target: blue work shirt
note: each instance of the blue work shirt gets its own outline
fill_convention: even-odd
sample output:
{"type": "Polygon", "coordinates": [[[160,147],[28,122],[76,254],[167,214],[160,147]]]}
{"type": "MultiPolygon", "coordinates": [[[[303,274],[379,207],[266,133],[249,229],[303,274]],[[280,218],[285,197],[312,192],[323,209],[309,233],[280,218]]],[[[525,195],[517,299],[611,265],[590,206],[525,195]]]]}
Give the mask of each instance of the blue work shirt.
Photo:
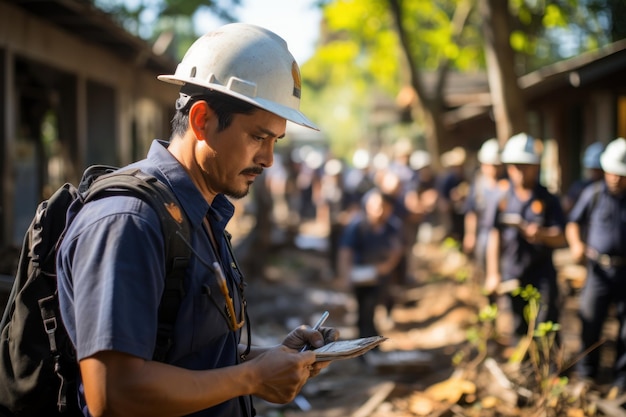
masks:
{"type": "Polygon", "coordinates": [[[573,182],[569,189],[568,189],[566,193],[566,197],[574,204],[575,204],[580,196],[583,190],[595,181],[590,178],[585,178],[583,179],[579,179],[573,182]]]}
{"type": "MultiPolygon", "coordinates": [[[[74,217],[58,252],[57,263],[59,295],[62,316],[80,361],[101,351],[118,351],[148,360],[152,360],[157,333],[158,310],[164,288],[165,266],[164,238],[157,213],[145,202],[133,196],[110,196],[86,204],[74,217]]],[[[213,271],[192,255],[184,279],[185,296],[179,310],[175,326],[174,343],[166,362],[179,367],[195,370],[213,369],[237,364],[241,331],[233,332],[210,298],[208,288],[220,307],[225,305],[225,299],[220,291],[213,271]]],[[[222,195],[217,195],[211,205],[206,201],[185,170],[167,149],[167,142],[153,141],[146,159],[130,165],[158,178],[172,189],[190,223],[192,248],[210,265],[216,260],[216,254],[229,283],[231,296],[239,318],[243,301],[234,285],[243,285],[242,277],[229,250],[223,231],[234,212],[234,206],[222,195]],[[212,246],[203,222],[206,217],[218,242],[217,255],[212,246]]],[[[250,400],[236,398],[194,415],[199,416],[250,416],[250,400]]]]}
{"type": "Polygon", "coordinates": [[[577,202],[569,214],[569,221],[576,223],[587,230],[586,244],[601,254],[605,254],[613,256],[626,256],[626,194],[613,195],[608,192],[606,185],[603,181],[600,183],[588,185],[582,192],[577,202]]]}
{"type": "Polygon", "coordinates": [[[395,216],[391,216],[380,228],[374,229],[368,222],[363,214],[359,214],[352,219],[345,229],[340,240],[340,247],[349,247],[353,252],[353,261],[355,265],[371,265],[385,261],[393,250],[398,250],[402,248],[401,221],[395,216]]]}
{"type": "Polygon", "coordinates": [[[471,185],[469,194],[465,202],[464,210],[466,214],[472,212],[476,214],[477,218],[477,230],[486,232],[492,228],[492,221],[485,216],[489,203],[499,199],[505,192],[508,187],[508,181],[504,180],[498,180],[495,184],[491,185],[484,176],[479,174],[471,185]]]}
{"type": "Polygon", "coordinates": [[[452,190],[460,185],[464,180],[463,176],[455,171],[447,171],[443,173],[437,178],[436,183],[436,187],[440,194],[440,196],[446,200],[450,200],[451,196],[452,190]]]}
{"type": "Polygon", "coordinates": [[[514,192],[512,184],[499,200],[494,200],[488,208],[486,215],[491,225],[499,230],[501,251],[500,259],[502,280],[508,280],[518,278],[524,283],[534,283],[534,279],[542,277],[555,275],[556,271],[553,262],[553,249],[547,245],[530,243],[523,236],[518,227],[504,223],[504,219],[513,215],[525,222],[537,223],[542,227],[551,227],[556,226],[564,230],[566,221],[560,202],[556,196],[552,194],[543,186],[537,184],[532,191],[530,197],[527,201],[521,201],[514,192]]]}

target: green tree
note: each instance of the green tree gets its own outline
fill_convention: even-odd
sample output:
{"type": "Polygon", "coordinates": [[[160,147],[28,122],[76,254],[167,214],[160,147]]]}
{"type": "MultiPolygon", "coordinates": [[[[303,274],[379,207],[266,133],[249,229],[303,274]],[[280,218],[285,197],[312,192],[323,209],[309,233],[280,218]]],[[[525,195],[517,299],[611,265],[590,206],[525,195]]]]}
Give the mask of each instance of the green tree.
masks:
{"type": "Polygon", "coordinates": [[[409,70],[409,82],[419,101],[429,150],[434,154],[438,154],[438,143],[446,140],[447,133],[444,124],[443,115],[445,111],[444,92],[449,72],[453,69],[467,69],[475,66],[466,61],[471,56],[476,57],[478,44],[474,42],[477,38],[471,27],[466,26],[473,4],[468,0],[440,2],[436,5],[427,1],[405,2],[401,0],[388,0],[390,9],[409,70]],[[429,59],[434,68],[436,76],[430,87],[425,83],[422,72],[429,69],[429,59]],[[425,66],[419,64],[426,62],[425,66]]]}
{"type": "Polygon", "coordinates": [[[541,67],[617,40],[611,28],[616,26],[616,18],[623,15],[624,6],[620,6],[612,0],[561,0],[549,1],[511,0],[478,0],[483,32],[485,53],[498,139],[503,142],[514,133],[524,131],[528,128],[526,109],[522,93],[517,83],[519,76],[541,67]]]}
{"type": "Polygon", "coordinates": [[[401,56],[397,47],[396,35],[391,29],[389,17],[384,2],[377,0],[364,0],[362,1],[339,1],[330,3],[323,8],[323,26],[319,45],[313,57],[302,65],[303,87],[303,110],[315,120],[319,120],[323,130],[329,134],[334,152],[341,155],[358,145],[363,145],[376,140],[374,130],[376,123],[368,118],[377,97],[392,97],[400,87],[399,73],[401,56]]]}
{"type": "Polygon", "coordinates": [[[492,102],[497,138],[502,144],[515,133],[525,131],[527,127],[526,114],[522,93],[517,83],[517,74],[515,68],[515,54],[510,42],[512,30],[509,10],[507,2],[500,0],[479,0],[479,11],[483,22],[482,29],[492,102]]]}
{"type": "Polygon", "coordinates": [[[232,13],[233,7],[241,4],[241,0],[226,0],[222,1],[208,0],[139,0],[135,1],[115,0],[92,0],[97,7],[112,15],[120,25],[131,33],[152,43],[157,46],[157,52],[168,54],[178,61],[198,35],[194,30],[193,17],[199,10],[204,9],[208,10],[219,19],[225,22],[235,21],[235,17],[232,13]]]}
{"type": "Polygon", "coordinates": [[[437,145],[447,134],[442,117],[446,110],[444,92],[450,71],[473,71],[486,68],[489,76],[498,136],[502,142],[512,134],[528,128],[525,104],[517,83],[518,77],[534,69],[603,45],[623,35],[625,11],[623,0],[394,0],[332,0],[321,2],[324,19],[323,33],[317,53],[302,69],[306,85],[312,89],[316,104],[324,103],[311,111],[318,120],[324,120],[333,139],[358,141],[369,134],[368,112],[372,105],[372,98],[384,94],[394,98],[401,91],[408,91],[413,100],[415,118],[425,132],[429,149],[437,155],[437,145]],[[335,113],[354,117],[339,121],[335,113]]]}
{"type": "MultiPolygon", "coordinates": [[[[421,123],[431,152],[437,153],[437,143],[446,133],[443,127],[442,116],[444,110],[443,93],[448,72],[452,70],[477,70],[483,61],[480,35],[475,26],[466,26],[472,4],[465,0],[445,0],[434,2],[427,0],[406,1],[396,0],[340,0],[326,3],[322,9],[325,24],[320,45],[315,55],[303,68],[303,77],[307,85],[314,89],[331,90],[335,98],[349,96],[356,109],[349,114],[358,114],[354,119],[363,121],[362,128],[342,129],[333,112],[326,119],[332,127],[331,135],[339,132],[339,140],[350,138],[357,143],[363,138],[380,139],[381,132],[370,132],[377,125],[368,120],[368,112],[381,95],[395,99],[402,87],[409,86],[409,96],[416,97],[412,102],[416,105],[414,115],[421,123]]],[[[318,108],[327,111],[334,106],[322,105],[318,108]]],[[[317,92],[318,97],[324,97],[324,92],[317,92]]],[[[398,124],[398,120],[390,120],[390,124],[398,124]]],[[[325,120],[321,114],[317,120],[325,120]]]]}

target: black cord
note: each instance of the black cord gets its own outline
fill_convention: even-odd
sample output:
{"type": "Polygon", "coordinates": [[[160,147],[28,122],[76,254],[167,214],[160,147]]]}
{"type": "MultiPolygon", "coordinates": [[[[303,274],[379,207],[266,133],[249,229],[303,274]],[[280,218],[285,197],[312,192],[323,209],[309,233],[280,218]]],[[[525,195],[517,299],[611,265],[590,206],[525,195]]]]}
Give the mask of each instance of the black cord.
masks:
{"type": "MultiPolygon", "coordinates": [[[[246,301],[242,290],[239,285],[235,285],[239,294],[240,300],[242,304],[242,307],[246,322],[248,339],[248,348],[247,348],[243,358],[245,361],[245,356],[250,352],[250,334],[251,334],[246,306],[246,301]]],[[[179,230],[176,233],[183,241],[204,267],[212,271],[215,269],[208,264],[192,246],[179,230]]],[[[209,286],[205,284],[203,287],[210,299],[216,307],[219,312],[227,323],[230,329],[231,320],[213,296],[209,286]]]]}

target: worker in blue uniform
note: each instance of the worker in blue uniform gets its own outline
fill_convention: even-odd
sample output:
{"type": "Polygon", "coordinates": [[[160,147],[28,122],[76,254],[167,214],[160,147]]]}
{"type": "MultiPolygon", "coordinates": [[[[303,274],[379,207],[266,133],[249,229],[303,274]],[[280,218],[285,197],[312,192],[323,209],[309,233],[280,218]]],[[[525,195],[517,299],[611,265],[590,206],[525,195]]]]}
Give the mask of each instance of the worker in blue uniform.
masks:
{"type": "Polygon", "coordinates": [[[581,321],[581,350],[584,354],[577,364],[577,369],[580,379],[597,382],[601,349],[599,343],[610,306],[614,304],[619,323],[613,372],[613,386],[621,392],[626,388],[626,301],[626,139],[618,138],[608,144],[601,156],[601,165],[604,172],[604,181],[586,187],[570,213],[566,230],[566,234],[573,259],[579,262],[586,260],[587,268],[587,277],[580,296],[579,316],[581,321]],[[580,232],[586,228],[586,234],[580,232]]]}
{"type": "Polygon", "coordinates": [[[477,157],[480,167],[473,179],[465,207],[465,230],[463,242],[463,249],[466,254],[473,256],[477,267],[483,272],[485,267],[485,256],[488,238],[491,227],[488,220],[485,216],[486,209],[491,201],[499,199],[508,188],[508,182],[503,176],[504,171],[500,159],[500,147],[497,139],[493,138],[484,142],[478,152],[477,157]]]}
{"type": "Polygon", "coordinates": [[[568,189],[562,199],[562,205],[565,213],[568,214],[571,210],[585,187],[594,182],[603,180],[603,172],[600,161],[600,158],[605,148],[605,144],[599,141],[597,141],[586,147],[581,163],[584,170],[582,178],[575,180],[568,189]]]}
{"type": "Polygon", "coordinates": [[[492,227],[489,237],[486,258],[486,271],[485,290],[491,294],[507,294],[510,302],[514,328],[510,330],[514,341],[528,332],[528,323],[523,313],[528,301],[510,292],[513,288],[531,285],[539,291],[541,298],[536,323],[551,321],[556,323],[559,317],[557,274],[552,257],[554,248],[561,247],[566,243],[564,234],[565,218],[558,198],[539,183],[541,152],[541,142],[526,133],[521,133],[509,138],[501,154],[501,160],[505,165],[510,184],[503,197],[491,204],[486,215],[492,227]]]}

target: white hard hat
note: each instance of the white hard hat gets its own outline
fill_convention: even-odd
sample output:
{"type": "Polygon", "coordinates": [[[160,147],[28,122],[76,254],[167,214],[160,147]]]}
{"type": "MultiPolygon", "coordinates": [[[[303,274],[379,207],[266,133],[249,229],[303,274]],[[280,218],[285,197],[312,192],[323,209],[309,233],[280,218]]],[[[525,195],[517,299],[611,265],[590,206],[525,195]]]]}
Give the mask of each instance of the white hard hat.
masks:
{"type": "Polygon", "coordinates": [[[357,149],[353,155],[352,161],[355,168],[360,169],[364,169],[369,167],[371,157],[369,152],[364,149],[357,149]]]}
{"type": "Polygon", "coordinates": [[[601,156],[600,160],[602,169],[607,173],[614,174],[620,176],[626,176],[626,139],[620,137],[609,143],[601,156]]]}
{"type": "Polygon", "coordinates": [[[419,170],[431,164],[431,156],[427,151],[423,150],[415,150],[411,155],[409,160],[409,164],[413,170],[419,170]]]}
{"type": "Polygon", "coordinates": [[[540,144],[536,139],[526,133],[520,133],[513,136],[507,141],[501,154],[501,162],[507,164],[540,164],[541,158],[540,144]]]}
{"type": "Polygon", "coordinates": [[[461,146],[457,146],[441,155],[441,163],[444,168],[447,168],[456,166],[460,166],[464,164],[466,160],[466,151],[461,146]]]}
{"type": "Polygon", "coordinates": [[[494,137],[484,142],[481,146],[478,152],[477,157],[479,162],[483,164],[492,165],[498,165],[501,163],[500,158],[500,150],[498,141],[494,137]]]}
{"type": "Polygon", "coordinates": [[[299,67],[283,39],[269,30],[254,25],[232,22],[202,36],[193,43],[177,67],[174,75],[159,75],[158,80],[180,85],[189,84],[220,92],[247,102],[293,122],[314,129],[318,127],[299,111],[301,91],[301,79],[299,67]]]}
{"type": "Polygon", "coordinates": [[[316,170],[322,166],[324,162],[324,155],[319,149],[311,148],[305,154],[303,160],[306,166],[314,170],[316,170]]]}
{"type": "Polygon", "coordinates": [[[341,173],[343,166],[342,162],[339,159],[333,158],[327,161],[324,165],[324,174],[328,176],[335,176],[341,173]]]}
{"type": "Polygon", "coordinates": [[[372,159],[372,166],[377,170],[382,170],[386,169],[389,165],[389,158],[386,154],[382,152],[377,152],[372,159]]]}
{"type": "Polygon", "coordinates": [[[393,146],[393,154],[395,157],[402,156],[409,156],[411,152],[412,148],[412,145],[410,139],[403,137],[402,136],[393,146]]]}

